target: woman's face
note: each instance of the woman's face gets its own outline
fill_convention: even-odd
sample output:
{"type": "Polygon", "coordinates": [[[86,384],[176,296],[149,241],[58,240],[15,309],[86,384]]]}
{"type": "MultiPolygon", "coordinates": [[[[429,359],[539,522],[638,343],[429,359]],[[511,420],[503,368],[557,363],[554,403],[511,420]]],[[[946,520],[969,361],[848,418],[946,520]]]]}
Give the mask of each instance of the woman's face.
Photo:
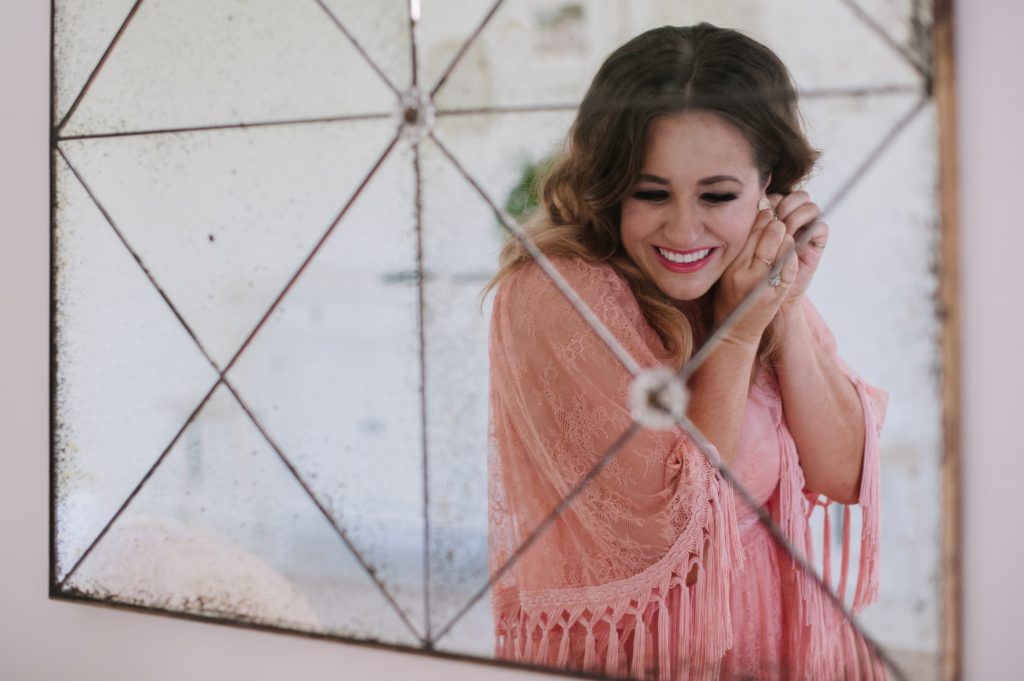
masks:
{"type": "Polygon", "coordinates": [[[635,185],[621,205],[621,238],[626,251],[635,264],[668,296],[679,301],[692,301],[707,293],[744,246],[757,213],[757,205],[767,185],[761,183],[751,147],[741,132],[716,114],[697,111],[659,117],[650,124],[646,137],[643,165],[635,185]]]}

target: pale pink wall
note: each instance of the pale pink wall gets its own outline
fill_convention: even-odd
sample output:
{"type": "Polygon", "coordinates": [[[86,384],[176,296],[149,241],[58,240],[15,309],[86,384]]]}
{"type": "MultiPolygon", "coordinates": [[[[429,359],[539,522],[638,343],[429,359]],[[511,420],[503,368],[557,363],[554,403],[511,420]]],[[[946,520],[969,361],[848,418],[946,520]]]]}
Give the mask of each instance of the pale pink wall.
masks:
{"type": "MultiPolygon", "coordinates": [[[[13,680],[214,679],[512,679],[515,672],[309,640],[47,601],[48,251],[47,87],[49,3],[42,0],[1,0],[0,11],[0,289],[0,678],[13,680]]],[[[1024,333],[1020,285],[1009,276],[1024,267],[1024,229],[1020,206],[1024,134],[1019,126],[1024,105],[1020,74],[1024,51],[1018,28],[1024,24],[1024,5],[996,0],[962,0],[957,14],[960,120],[964,338],[964,431],[965,679],[1019,679],[1018,659],[1023,659],[1018,612],[1024,604],[1024,533],[1019,522],[1024,474],[1024,449],[1015,437],[1024,409],[1024,371],[1015,354],[1024,333]]]]}
{"type": "Polygon", "coordinates": [[[1021,626],[1021,611],[1024,606],[1024,530],[1021,523],[1021,502],[1024,497],[1024,450],[1019,431],[1024,413],[1024,370],[1020,354],[1024,337],[1024,288],[1020,281],[1024,256],[1024,211],[1022,207],[1024,176],[1024,90],[1022,86],[1024,4],[1007,0],[961,0],[957,9],[961,238],[963,337],[963,485],[965,506],[963,519],[965,679],[1024,679],[1024,637],[1021,626]]]}

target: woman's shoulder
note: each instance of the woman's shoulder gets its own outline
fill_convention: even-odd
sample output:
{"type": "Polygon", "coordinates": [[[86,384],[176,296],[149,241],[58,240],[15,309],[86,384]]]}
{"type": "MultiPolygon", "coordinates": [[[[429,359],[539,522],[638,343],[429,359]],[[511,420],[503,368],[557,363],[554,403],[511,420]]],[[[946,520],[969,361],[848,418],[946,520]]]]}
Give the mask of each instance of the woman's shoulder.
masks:
{"type": "Polygon", "coordinates": [[[609,264],[576,257],[549,257],[555,273],[571,291],[563,291],[536,261],[525,265],[501,284],[495,302],[494,314],[507,322],[509,329],[517,329],[529,339],[537,340],[542,337],[555,344],[583,342],[597,338],[590,324],[579,311],[577,304],[582,302],[596,317],[626,348],[645,357],[657,343],[657,337],[647,323],[627,281],[609,264]],[[569,296],[579,298],[574,302],[569,296]]]}
{"type": "MultiPolygon", "coordinates": [[[[580,299],[598,313],[605,309],[623,311],[637,307],[636,301],[626,280],[608,263],[589,260],[581,257],[562,256],[547,258],[555,270],[555,276],[562,279],[580,299]]],[[[499,293],[508,305],[523,306],[534,311],[539,307],[567,311],[574,307],[572,303],[550,274],[536,262],[531,260],[514,273],[499,288],[499,293]]]]}

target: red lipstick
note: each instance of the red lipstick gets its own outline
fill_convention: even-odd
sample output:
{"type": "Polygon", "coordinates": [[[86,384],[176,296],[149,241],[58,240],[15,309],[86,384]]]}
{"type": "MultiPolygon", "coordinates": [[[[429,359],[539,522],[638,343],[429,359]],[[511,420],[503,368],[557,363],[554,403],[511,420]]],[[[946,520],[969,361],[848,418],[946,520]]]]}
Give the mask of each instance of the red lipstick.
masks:
{"type": "Polygon", "coordinates": [[[659,263],[668,270],[678,273],[690,273],[700,270],[710,262],[716,253],[718,249],[712,247],[698,248],[682,251],[666,248],[665,250],[684,255],[698,253],[705,250],[709,251],[705,257],[697,261],[686,263],[675,262],[664,257],[660,251],[661,247],[653,246],[655,255],[659,263]]]}

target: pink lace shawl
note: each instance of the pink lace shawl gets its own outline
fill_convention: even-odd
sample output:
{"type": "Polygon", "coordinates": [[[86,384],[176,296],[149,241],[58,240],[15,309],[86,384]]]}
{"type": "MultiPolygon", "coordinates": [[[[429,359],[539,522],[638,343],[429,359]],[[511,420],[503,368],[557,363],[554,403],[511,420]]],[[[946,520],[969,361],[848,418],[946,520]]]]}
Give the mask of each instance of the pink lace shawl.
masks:
{"type": "MultiPolygon", "coordinates": [[[[497,657],[520,662],[640,678],[683,679],[718,678],[722,656],[731,645],[730,583],[744,564],[732,493],[684,431],[639,431],[495,582],[492,595],[497,657]]],[[[497,572],[631,424],[627,395],[631,377],[542,271],[532,263],[501,284],[494,302],[490,342],[491,447],[489,465],[489,549],[492,574],[497,572]]],[[[627,284],[609,267],[561,257],[554,262],[567,280],[642,367],[658,366],[666,355],[661,341],[643,317],[627,284]]],[[[814,583],[794,569],[791,584],[799,634],[793,636],[792,664],[803,677],[824,678],[857,662],[843,662],[843,650],[859,644],[848,636],[826,636],[826,621],[837,623],[814,583]]],[[[861,497],[864,513],[860,567],[853,606],[858,610],[877,596],[877,441],[885,395],[859,383],[870,428],[861,497]]],[[[783,463],[777,522],[796,546],[812,551],[808,519],[817,495],[806,495],[794,447],[783,463]]],[[[845,587],[849,539],[849,523],[845,523],[841,581],[845,587]]],[[[815,313],[816,327],[835,346],[815,313]]]]}

